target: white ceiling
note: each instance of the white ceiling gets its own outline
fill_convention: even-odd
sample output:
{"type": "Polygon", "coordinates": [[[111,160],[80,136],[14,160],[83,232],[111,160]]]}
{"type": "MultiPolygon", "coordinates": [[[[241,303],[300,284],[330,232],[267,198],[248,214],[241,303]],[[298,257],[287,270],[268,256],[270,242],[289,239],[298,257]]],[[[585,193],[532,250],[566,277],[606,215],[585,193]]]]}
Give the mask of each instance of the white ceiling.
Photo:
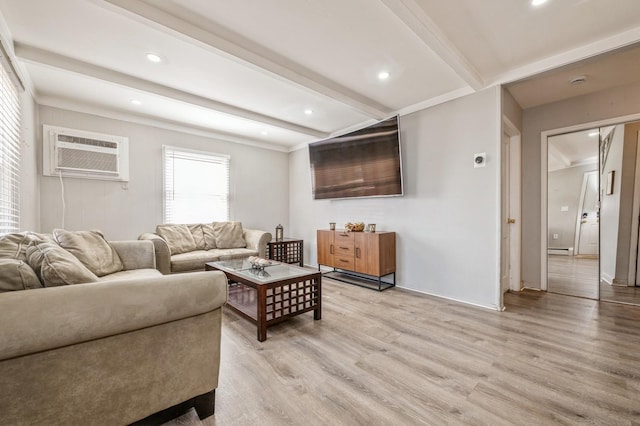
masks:
{"type": "Polygon", "coordinates": [[[600,133],[598,128],[574,132],[553,136],[548,138],[548,171],[554,171],[583,165],[594,164],[597,169],[597,165],[599,150],[599,137],[600,133]]]}
{"type": "MultiPolygon", "coordinates": [[[[223,139],[288,151],[293,147],[400,113],[407,113],[499,84],[512,83],[509,88],[523,108],[555,100],[548,90],[526,85],[548,81],[556,74],[548,71],[584,60],[640,41],[640,2],[636,0],[552,0],[536,9],[525,0],[237,0],[0,0],[2,40],[9,51],[14,50],[20,74],[32,89],[38,103],[146,123],[157,123],[178,128],[185,126],[223,139]],[[144,59],[147,52],[158,53],[164,60],[158,65],[144,59]],[[383,69],[391,76],[381,82],[376,76],[383,69]],[[133,106],[132,98],[142,102],[133,106]]],[[[609,86],[627,79],[640,79],[638,53],[626,53],[632,72],[611,79],[609,86]]],[[[575,96],[576,91],[553,90],[555,97],[575,96]]],[[[603,74],[613,68],[600,64],[603,74]]],[[[566,75],[556,80],[566,86],[566,75]]]]}

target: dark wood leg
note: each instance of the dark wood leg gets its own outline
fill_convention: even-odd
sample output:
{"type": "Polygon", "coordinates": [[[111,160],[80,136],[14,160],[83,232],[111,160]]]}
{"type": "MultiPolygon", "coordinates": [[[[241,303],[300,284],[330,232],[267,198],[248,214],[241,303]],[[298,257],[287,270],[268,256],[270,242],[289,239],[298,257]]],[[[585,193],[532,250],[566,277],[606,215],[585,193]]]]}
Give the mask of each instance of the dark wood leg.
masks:
{"type": "Polygon", "coordinates": [[[322,277],[320,274],[317,279],[316,285],[317,289],[317,295],[318,299],[317,301],[317,305],[314,311],[314,320],[320,320],[321,318],[322,294],[321,289],[321,285],[322,277]]]}
{"type": "Polygon", "coordinates": [[[209,392],[199,396],[195,397],[194,402],[194,407],[198,415],[200,420],[202,420],[214,414],[215,410],[215,388],[209,392]]]}
{"type": "Polygon", "coordinates": [[[263,286],[259,286],[257,290],[257,340],[261,342],[265,341],[267,338],[266,313],[266,293],[267,289],[263,286]]]}

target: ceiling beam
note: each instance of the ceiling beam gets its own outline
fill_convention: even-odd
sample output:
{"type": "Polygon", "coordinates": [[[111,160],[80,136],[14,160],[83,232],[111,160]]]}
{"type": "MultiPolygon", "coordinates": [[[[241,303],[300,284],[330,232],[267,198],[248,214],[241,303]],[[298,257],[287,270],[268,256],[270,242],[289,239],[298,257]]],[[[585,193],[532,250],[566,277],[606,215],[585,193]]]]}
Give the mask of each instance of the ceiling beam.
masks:
{"type": "Polygon", "coordinates": [[[384,119],[394,112],[390,108],[337,83],[258,44],[238,34],[208,21],[206,29],[180,18],[144,1],[118,0],[104,0],[104,2],[116,6],[115,10],[125,11],[131,16],[139,18],[156,28],[217,53],[222,52],[263,71],[294,84],[345,104],[364,114],[376,119],[384,119]]]}
{"type": "Polygon", "coordinates": [[[414,0],[382,0],[382,3],[418,36],[418,38],[438,56],[457,74],[472,88],[477,91],[485,87],[485,82],[483,77],[476,69],[458,50],[455,46],[444,34],[438,26],[414,0]]]}
{"type": "Polygon", "coordinates": [[[324,139],[330,135],[324,132],[248,110],[183,91],[89,63],[78,60],[49,51],[20,43],[14,43],[15,55],[23,60],[45,65],[87,76],[156,95],[180,101],[257,122],[324,139]]]}

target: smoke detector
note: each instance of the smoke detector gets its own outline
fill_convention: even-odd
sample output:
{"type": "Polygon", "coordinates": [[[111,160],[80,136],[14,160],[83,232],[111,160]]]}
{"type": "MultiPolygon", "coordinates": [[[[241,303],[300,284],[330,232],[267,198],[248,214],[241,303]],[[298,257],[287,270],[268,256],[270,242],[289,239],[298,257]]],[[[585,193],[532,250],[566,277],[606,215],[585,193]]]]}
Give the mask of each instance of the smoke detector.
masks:
{"type": "Polygon", "coordinates": [[[587,76],[585,75],[580,75],[575,77],[570,80],[569,81],[571,85],[578,85],[586,82],[587,80],[587,76]]]}

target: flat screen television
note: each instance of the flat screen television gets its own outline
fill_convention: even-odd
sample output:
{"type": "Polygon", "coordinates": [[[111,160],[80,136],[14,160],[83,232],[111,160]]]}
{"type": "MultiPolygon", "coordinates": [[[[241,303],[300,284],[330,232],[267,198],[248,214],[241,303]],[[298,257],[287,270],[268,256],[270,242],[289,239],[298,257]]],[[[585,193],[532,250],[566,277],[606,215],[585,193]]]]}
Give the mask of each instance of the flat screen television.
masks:
{"type": "Polygon", "coordinates": [[[400,142],[398,117],[396,116],[359,130],[340,136],[309,144],[309,152],[311,172],[312,194],[314,200],[359,197],[402,196],[403,192],[400,142]]]}

